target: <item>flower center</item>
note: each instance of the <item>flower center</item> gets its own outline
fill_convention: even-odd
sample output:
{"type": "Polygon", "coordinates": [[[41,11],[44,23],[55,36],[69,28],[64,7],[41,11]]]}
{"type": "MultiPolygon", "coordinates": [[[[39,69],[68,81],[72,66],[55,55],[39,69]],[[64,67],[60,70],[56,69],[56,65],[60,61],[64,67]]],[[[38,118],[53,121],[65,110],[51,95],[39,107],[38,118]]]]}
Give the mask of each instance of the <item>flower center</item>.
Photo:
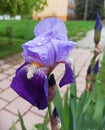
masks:
{"type": "Polygon", "coordinates": [[[34,74],[37,69],[38,68],[42,66],[41,64],[34,62],[32,63],[28,66],[27,73],[27,78],[30,79],[34,76],[34,74]]]}

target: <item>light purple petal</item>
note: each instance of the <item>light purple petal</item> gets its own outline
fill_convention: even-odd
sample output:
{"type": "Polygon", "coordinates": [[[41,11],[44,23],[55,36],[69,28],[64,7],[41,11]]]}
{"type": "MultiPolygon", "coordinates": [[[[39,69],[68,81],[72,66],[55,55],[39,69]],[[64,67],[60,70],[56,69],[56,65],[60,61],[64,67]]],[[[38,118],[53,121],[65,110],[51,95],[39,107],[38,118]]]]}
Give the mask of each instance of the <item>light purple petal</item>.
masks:
{"type": "Polygon", "coordinates": [[[37,70],[39,71],[35,73],[32,79],[28,79],[27,76],[27,66],[23,66],[19,69],[18,70],[15,77],[14,78],[11,84],[12,89],[13,89],[22,97],[33,105],[37,107],[39,108],[37,109],[43,109],[47,107],[48,99],[48,83],[47,78],[43,71],[43,69],[41,70],[37,70]]]}
{"type": "Polygon", "coordinates": [[[53,39],[52,42],[52,43],[54,47],[55,54],[56,60],[55,58],[56,61],[54,62],[65,62],[68,58],[70,54],[70,52],[71,52],[74,47],[75,49],[76,43],[72,41],[62,41],[64,40],[60,41],[62,40],[57,40],[53,39]]]}
{"type": "Polygon", "coordinates": [[[72,41],[65,41],[61,40],[53,39],[53,35],[52,32],[47,33],[49,34],[43,34],[46,36],[43,36],[43,41],[41,41],[42,36],[35,38],[37,39],[34,39],[28,43],[23,44],[23,50],[24,48],[23,54],[24,58],[29,62],[32,61],[40,63],[42,65],[53,66],[57,63],[55,62],[62,62],[67,60],[69,55],[71,51],[76,45],[76,43],[72,41]],[[44,39],[47,42],[45,43],[44,44],[44,39]],[[40,41],[40,45],[36,45],[39,43],[40,41]]]}
{"type": "Polygon", "coordinates": [[[67,37],[67,31],[65,25],[62,20],[61,20],[57,18],[53,18],[49,17],[51,18],[47,18],[41,21],[40,22],[35,28],[34,31],[35,36],[37,36],[41,35],[41,34],[49,31],[53,31],[56,32],[56,38],[58,39],[65,40],[69,39],[67,37]]]}
{"type": "Polygon", "coordinates": [[[74,75],[72,69],[71,70],[71,65],[68,63],[66,63],[65,66],[65,71],[64,75],[60,81],[59,86],[61,87],[67,84],[72,83],[75,81],[74,75]]]}
{"type": "Polygon", "coordinates": [[[29,61],[37,62],[43,65],[52,65],[50,66],[54,65],[55,61],[54,62],[55,51],[53,46],[51,40],[54,36],[53,37],[53,32],[47,32],[49,33],[41,34],[43,35],[37,37],[30,41],[25,43],[22,45],[23,49],[23,54],[22,52],[23,57],[27,60],[25,61],[31,62],[29,61]]]}

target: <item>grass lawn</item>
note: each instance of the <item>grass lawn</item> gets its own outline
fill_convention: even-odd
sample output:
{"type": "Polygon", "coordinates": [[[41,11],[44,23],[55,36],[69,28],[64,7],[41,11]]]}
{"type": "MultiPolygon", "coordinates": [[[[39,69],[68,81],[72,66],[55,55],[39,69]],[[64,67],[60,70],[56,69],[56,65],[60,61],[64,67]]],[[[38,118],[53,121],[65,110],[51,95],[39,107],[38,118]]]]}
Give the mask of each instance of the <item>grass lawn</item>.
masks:
{"type": "MultiPolygon", "coordinates": [[[[34,36],[34,35],[33,31],[35,26],[39,21],[29,20],[22,20],[18,21],[12,20],[6,20],[4,21],[0,21],[0,58],[3,58],[8,57],[14,54],[20,53],[22,51],[21,44],[33,38],[34,36]]],[[[80,39],[86,35],[87,31],[88,31],[94,28],[95,21],[67,21],[69,22],[65,22],[67,29],[68,33],[68,37],[72,40],[76,41],[80,39]]]]}

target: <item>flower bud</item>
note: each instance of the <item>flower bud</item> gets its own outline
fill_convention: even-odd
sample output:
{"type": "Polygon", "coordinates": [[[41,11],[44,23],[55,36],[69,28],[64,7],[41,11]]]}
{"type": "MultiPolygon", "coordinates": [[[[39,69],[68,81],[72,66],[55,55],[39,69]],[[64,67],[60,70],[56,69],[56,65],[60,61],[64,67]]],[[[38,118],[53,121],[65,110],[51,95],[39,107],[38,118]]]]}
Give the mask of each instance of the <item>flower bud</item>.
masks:
{"type": "Polygon", "coordinates": [[[94,40],[95,44],[98,44],[100,40],[101,31],[102,27],[102,23],[99,15],[98,16],[97,14],[95,27],[94,30],[95,28],[94,33],[94,40]]]}
{"type": "Polygon", "coordinates": [[[99,71],[99,59],[98,59],[95,64],[93,70],[94,74],[97,74],[99,71]]]}

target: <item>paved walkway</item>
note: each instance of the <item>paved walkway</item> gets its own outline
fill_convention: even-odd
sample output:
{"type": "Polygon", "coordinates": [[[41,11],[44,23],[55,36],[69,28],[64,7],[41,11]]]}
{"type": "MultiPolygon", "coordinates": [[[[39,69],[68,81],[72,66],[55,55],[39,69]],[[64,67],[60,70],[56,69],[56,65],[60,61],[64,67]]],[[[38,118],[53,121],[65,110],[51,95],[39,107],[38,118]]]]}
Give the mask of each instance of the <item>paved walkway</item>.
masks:
{"type": "MultiPolygon", "coordinates": [[[[13,56],[5,60],[0,60],[0,130],[11,130],[12,121],[14,121],[16,124],[17,130],[21,130],[18,120],[17,114],[18,110],[20,111],[23,116],[27,130],[31,130],[32,125],[38,123],[42,122],[46,111],[48,110],[46,108],[44,111],[40,111],[35,107],[32,106],[26,101],[20,97],[10,88],[10,84],[13,77],[17,68],[24,62],[22,57],[19,55],[15,55],[17,56],[13,56]]],[[[92,57],[91,49],[87,48],[91,45],[88,44],[88,45],[89,46],[84,48],[79,47],[73,50],[71,54],[71,58],[73,59],[75,67],[76,75],[78,75],[77,79],[76,80],[77,83],[78,97],[85,88],[85,81],[86,71],[92,57]]],[[[57,84],[64,71],[64,66],[65,65],[61,64],[54,70],[54,72],[57,82],[57,84]]],[[[63,95],[67,87],[65,85],[64,87],[60,89],[62,95],[63,95]]],[[[88,36],[87,41],[87,43],[85,44],[90,43],[90,39],[88,36]],[[89,39],[89,42],[88,41],[89,39]]],[[[79,41],[78,45],[81,46],[80,42],[79,41]]],[[[90,36],[90,33],[89,34],[90,36]]]]}

